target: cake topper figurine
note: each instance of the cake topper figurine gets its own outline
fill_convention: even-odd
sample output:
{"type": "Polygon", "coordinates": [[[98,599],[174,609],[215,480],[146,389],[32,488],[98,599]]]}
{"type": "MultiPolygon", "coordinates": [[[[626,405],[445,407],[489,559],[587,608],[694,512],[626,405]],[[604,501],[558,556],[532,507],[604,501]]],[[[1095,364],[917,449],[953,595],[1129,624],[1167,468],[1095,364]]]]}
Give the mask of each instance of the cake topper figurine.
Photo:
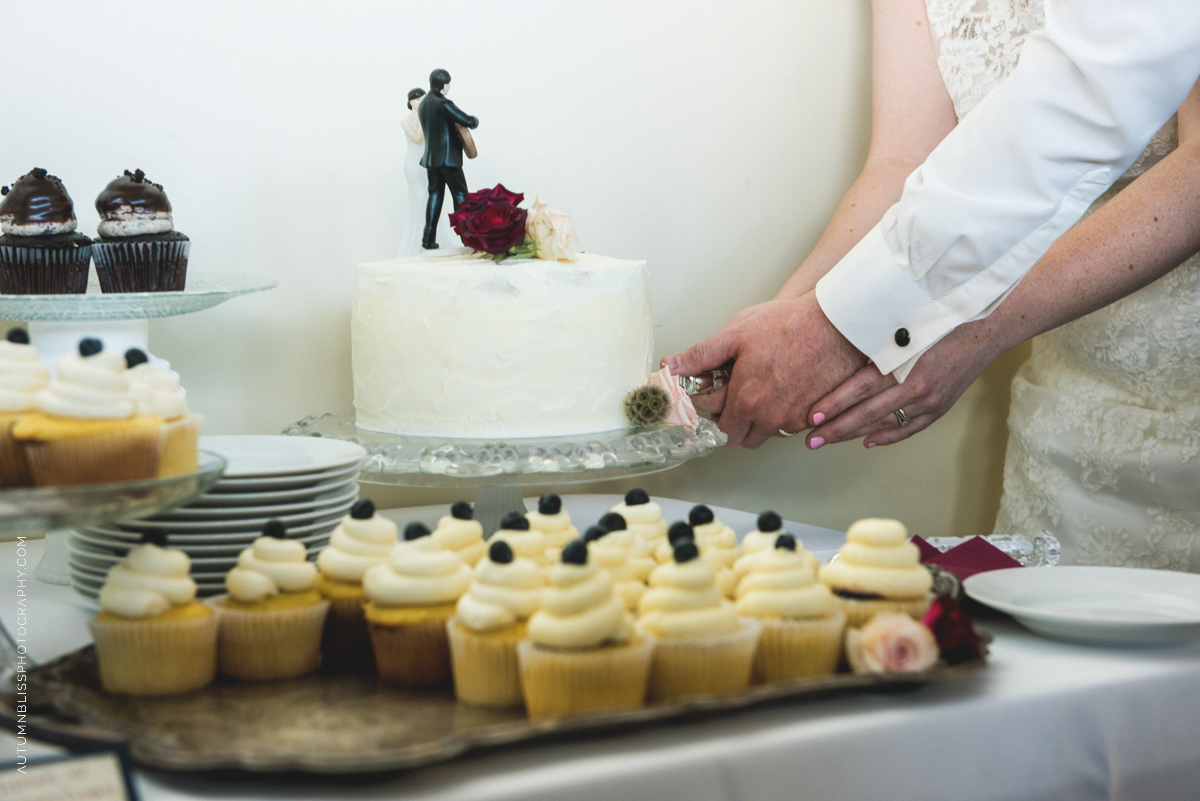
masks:
{"type": "Polygon", "coordinates": [[[408,191],[408,200],[400,245],[396,257],[403,258],[419,254],[428,198],[428,175],[420,163],[425,150],[424,143],[425,139],[417,111],[425,93],[420,87],[409,90],[407,97],[408,114],[400,120],[407,142],[403,163],[404,173],[408,191]]]}
{"type": "MultiPolygon", "coordinates": [[[[422,98],[417,110],[426,148],[419,163],[428,173],[428,196],[421,247],[432,250],[438,247],[436,240],[437,225],[441,214],[445,191],[449,189],[455,211],[466,198],[468,190],[462,168],[464,144],[463,133],[478,126],[478,119],[465,113],[446,97],[451,78],[445,69],[436,69],[430,74],[430,92],[422,98]]],[[[474,143],[469,138],[468,157],[474,157],[474,143]]]]}

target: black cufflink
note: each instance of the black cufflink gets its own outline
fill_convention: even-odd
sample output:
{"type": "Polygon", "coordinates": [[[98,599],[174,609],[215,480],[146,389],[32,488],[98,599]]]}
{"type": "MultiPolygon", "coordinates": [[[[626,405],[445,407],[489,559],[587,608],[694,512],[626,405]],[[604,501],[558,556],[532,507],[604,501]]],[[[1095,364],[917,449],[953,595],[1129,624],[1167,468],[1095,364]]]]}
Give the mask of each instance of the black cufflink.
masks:
{"type": "Polygon", "coordinates": [[[905,328],[900,328],[895,332],[894,339],[898,346],[903,347],[907,346],[911,340],[909,331],[905,328]]]}

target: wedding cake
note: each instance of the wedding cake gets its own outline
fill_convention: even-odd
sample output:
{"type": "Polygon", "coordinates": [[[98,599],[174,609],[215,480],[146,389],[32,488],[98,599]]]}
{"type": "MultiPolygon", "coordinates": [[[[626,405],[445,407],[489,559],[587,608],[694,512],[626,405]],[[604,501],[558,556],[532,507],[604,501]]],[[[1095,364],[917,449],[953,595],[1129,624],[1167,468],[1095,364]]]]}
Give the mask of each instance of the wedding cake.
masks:
{"type": "MultiPolygon", "coordinates": [[[[629,428],[630,397],[644,391],[650,378],[654,336],[646,263],[572,251],[578,239],[569,217],[536,200],[529,209],[520,207],[525,197],[499,186],[469,194],[449,220],[466,247],[424,251],[418,256],[359,264],[351,316],[352,355],[356,420],[360,428],[399,435],[475,439],[560,437],[629,428]]],[[[670,404],[670,393],[658,393],[658,406],[670,404]]]]}
{"type": "Polygon", "coordinates": [[[359,428],[404,435],[477,439],[567,436],[627,428],[623,400],[631,390],[646,384],[652,368],[653,330],[646,262],[628,261],[585,253],[572,255],[572,260],[510,257],[497,262],[486,253],[434,251],[412,257],[359,264],[351,318],[354,401],[359,428]]]}

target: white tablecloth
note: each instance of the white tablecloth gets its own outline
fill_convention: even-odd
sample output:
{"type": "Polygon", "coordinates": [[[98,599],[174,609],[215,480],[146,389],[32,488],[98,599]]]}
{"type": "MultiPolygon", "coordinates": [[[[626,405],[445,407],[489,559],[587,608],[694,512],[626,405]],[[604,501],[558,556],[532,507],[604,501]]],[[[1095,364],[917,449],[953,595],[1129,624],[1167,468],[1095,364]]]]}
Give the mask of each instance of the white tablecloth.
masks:
{"type": "MultiPolygon", "coordinates": [[[[614,799],[713,801],[720,799],[951,799],[1035,801],[1039,799],[1200,799],[1200,644],[1127,650],[1073,645],[1037,638],[1001,616],[979,621],[995,637],[989,669],[974,677],[894,695],[854,695],[651,727],[628,733],[586,737],[476,754],[440,766],[379,777],[256,776],[243,774],[211,776],[138,772],[138,780],[145,801],[185,799],[510,799],[514,801],[614,799]]],[[[34,659],[46,660],[86,643],[87,609],[67,589],[35,583],[30,592],[29,628],[34,659]]],[[[0,616],[11,629],[15,615],[15,543],[0,544],[0,616]]],[[[565,499],[574,518],[585,524],[618,499],[606,496],[575,496],[565,499]]],[[[827,554],[842,538],[836,532],[789,524],[817,554],[827,554]]],[[[717,508],[717,515],[743,533],[753,525],[753,515],[717,508]]],[[[441,509],[398,511],[397,519],[429,519],[441,509]]],[[[663,502],[673,520],[686,512],[687,504],[663,502]]],[[[14,737],[3,732],[3,751],[12,755],[14,737]]],[[[30,559],[40,556],[40,543],[29,543],[30,559]]]]}

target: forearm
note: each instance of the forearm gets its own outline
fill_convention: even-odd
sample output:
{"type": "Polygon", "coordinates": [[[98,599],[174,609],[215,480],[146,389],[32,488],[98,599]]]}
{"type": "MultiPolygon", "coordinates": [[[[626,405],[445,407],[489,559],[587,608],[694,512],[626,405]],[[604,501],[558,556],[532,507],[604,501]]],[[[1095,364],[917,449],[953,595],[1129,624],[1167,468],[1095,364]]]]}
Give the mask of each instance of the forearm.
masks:
{"type": "Polygon", "coordinates": [[[990,316],[965,326],[996,356],[1023,341],[1101,308],[1160,278],[1200,248],[1200,146],[1177,149],[1096,212],[1065,233],[990,316]]]}
{"type": "Polygon", "coordinates": [[[1200,71],[1200,4],[1167,0],[1142,0],[1137,4],[1111,0],[1047,0],[1046,28],[1028,36],[1015,69],[970,112],[907,180],[901,198],[847,255],[821,278],[815,290],[823,312],[840,331],[883,370],[905,376],[921,353],[960,324],[988,315],[1086,209],[1134,160],[1156,131],[1180,105],[1200,71]]]}
{"type": "Polygon", "coordinates": [[[862,172],[843,197],[816,245],[776,295],[776,299],[796,298],[812,290],[819,279],[847,254],[866,232],[879,222],[885,211],[899,199],[905,180],[916,166],[898,161],[869,159],[862,172]]]}

